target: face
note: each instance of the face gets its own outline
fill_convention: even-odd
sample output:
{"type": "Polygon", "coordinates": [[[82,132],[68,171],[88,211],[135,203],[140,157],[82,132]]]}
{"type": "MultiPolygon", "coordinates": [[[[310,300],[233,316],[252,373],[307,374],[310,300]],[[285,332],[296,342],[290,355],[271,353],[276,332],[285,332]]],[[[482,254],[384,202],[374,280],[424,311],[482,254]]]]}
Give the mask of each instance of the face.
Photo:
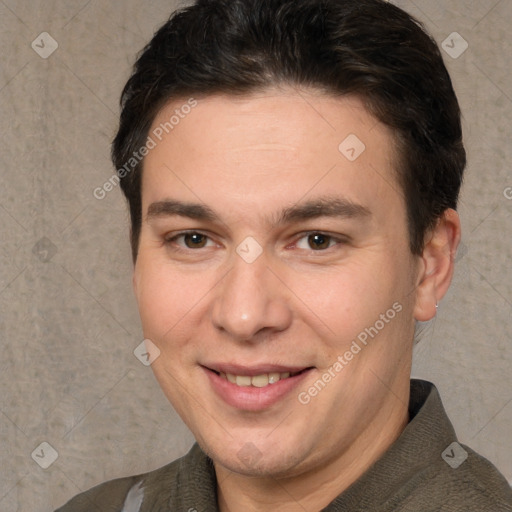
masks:
{"type": "Polygon", "coordinates": [[[159,113],[149,134],[156,144],[146,157],[143,174],[142,197],[143,219],[133,282],[145,335],[161,352],[151,366],[163,390],[202,447],[218,465],[243,474],[293,475],[312,470],[339,458],[383,428],[387,420],[406,406],[400,398],[408,394],[418,259],[410,253],[404,201],[396,179],[392,134],[369,114],[356,97],[335,98],[310,91],[270,90],[242,97],[212,96],[197,100],[193,108],[182,109],[188,100],[172,102],[159,113]],[[161,128],[178,110],[184,113],[167,131],[161,128]]]}

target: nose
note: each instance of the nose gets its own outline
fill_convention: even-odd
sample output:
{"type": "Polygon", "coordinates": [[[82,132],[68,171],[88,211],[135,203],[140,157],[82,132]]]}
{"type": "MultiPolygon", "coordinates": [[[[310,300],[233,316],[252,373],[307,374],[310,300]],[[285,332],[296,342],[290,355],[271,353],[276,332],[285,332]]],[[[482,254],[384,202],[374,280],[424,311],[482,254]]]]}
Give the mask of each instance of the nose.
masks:
{"type": "Polygon", "coordinates": [[[286,286],[276,273],[270,269],[264,252],[256,261],[248,263],[237,255],[234,256],[234,265],[221,282],[216,288],[212,314],[212,322],[216,328],[229,334],[233,339],[246,342],[255,342],[260,341],[272,334],[285,330],[290,324],[292,318],[290,292],[286,286]]]}

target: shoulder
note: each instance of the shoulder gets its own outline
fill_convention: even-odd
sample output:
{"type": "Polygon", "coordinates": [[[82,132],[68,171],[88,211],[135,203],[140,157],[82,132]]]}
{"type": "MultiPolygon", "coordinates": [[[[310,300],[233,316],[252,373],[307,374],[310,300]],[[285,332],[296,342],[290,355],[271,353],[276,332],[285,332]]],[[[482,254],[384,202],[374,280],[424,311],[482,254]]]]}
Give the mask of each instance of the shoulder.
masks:
{"type": "Polygon", "coordinates": [[[360,511],[371,510],[382,512],[512,512],[512,490],[506,480],[490,462],[465,445],[459,443],[452,425],[443,407],[439,393],[433,384],[424,381],[412,380],[411,385],[411,398],[409,406],[410,422],[384,455],[358,480],[338,497],[327,510],[331,511],[346,510],[360,511]]]}
{"type": "Polygon", "coordinates": [[[512,512],[512,490],[505,478],[490,462],[467,446],[454,442],[453,445],[448,446],[436,468],[431,468],[430,477],[425,481],[424,496],[428,497],[431,492],[439,497],[444,505],[442,510],[451,511],[478,512],[482,511],[505,512],[512,512]]]}
{"type": "Polygon", "coordinates": [[[150,495],[157,495],[162,503],[169,500],[172,495],[176,493],[179,483],[179,476],[182,469],[194,463],[194,459],[197,455],[197,449],[195,445],[187,455],[151,472],[112,480],[102,483],[76,496],[54,512],[119,512],[125,510],[137,510],[141,509],[142,500],[145,505],[150,495]]]}
{"type": "Polygon", "coordinates": [[[410,431],[412,442],[408,447],[416,450],[422,456],[410,458],[415,469],[407,475],[402,491],[404,507],[397,510],[442,510],[448,512],[479,512],[483,511],[504,512],[512,512],[512,490],[505,478],[492,463],[467,446],[457,442],[457,437],[443,407],[438,391],[431,383],[416,380],[412,385],[411,392],[421,407],[417,407],[417,415],[411,423],[410,431]],[[408,508],[413,502],[416,508],[408,508]]]}

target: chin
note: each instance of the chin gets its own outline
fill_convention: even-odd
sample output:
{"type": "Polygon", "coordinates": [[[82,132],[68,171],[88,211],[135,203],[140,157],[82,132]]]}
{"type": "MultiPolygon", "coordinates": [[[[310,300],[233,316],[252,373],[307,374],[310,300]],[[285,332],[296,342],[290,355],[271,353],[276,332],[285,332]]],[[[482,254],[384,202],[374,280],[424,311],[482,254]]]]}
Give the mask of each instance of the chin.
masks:
{"type": "Polygon", "coordinates": [[[269,445],[265,449],[261,450],[257,448],[256,444],[250,441],[240,442],[235,442],[232,440],[228,443],[228,447],[224,446],[218,446],[212,449],[199,443],[201,447],[209,456],[214,462],[233,472],[246,476],[254,477],[271,476],[275,477],[284,476],[288,476],[297,471],[297,466],[301,459],[300,454],[292,447],[287,448],[282,445],[269,445]]]}

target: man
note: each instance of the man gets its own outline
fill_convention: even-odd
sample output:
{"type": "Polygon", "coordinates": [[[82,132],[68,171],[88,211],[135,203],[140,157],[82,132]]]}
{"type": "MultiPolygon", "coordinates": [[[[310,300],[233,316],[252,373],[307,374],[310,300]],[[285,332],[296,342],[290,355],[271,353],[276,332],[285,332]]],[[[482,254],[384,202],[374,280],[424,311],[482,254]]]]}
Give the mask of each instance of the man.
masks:
{"type": "Polygon", "coordinates": [[[437,46],[416,21],[395,6],[379,0],[201,0],[173,15],[144,50],[123,92],[120,127],[113,145],[113,160],[129,203],[134,267],[133,283],[153,370],[163,390],[198,441],[187,456],[151,473],[108,482],[72,499],[61,511],[304,511],[512,511],[512,490],[491,463],[459,444],[433,384],[410,380],[415,322],[431,320],[450,284],[461,227],[455,210],[465,162],[458,103],[437,46]]]}

